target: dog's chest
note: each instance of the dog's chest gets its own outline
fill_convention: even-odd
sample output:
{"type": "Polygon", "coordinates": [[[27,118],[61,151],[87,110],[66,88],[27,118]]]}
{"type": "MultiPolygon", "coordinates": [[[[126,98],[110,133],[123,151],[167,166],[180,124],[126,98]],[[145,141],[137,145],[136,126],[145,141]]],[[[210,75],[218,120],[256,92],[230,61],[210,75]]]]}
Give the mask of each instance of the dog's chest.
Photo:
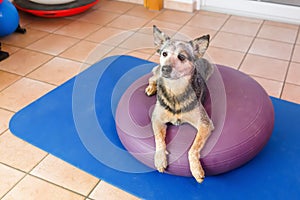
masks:
{"type": "Polygon", "coordinates": [[[162,107],[173,115],[172,120],[171,122],[176,125],[180,125],[181,121],[180,117],[176,117],[195,109],[199,104],[199,102],[196,94],[194,90],[191,86],[192,85],[186,85],[186,87],[176,87],[176,85],[175,85],[171,88],[167,85],[161,80],[157,82],[157,100],[162,107]],[[176,89],[179,88],[181,89],[176,89]]]}

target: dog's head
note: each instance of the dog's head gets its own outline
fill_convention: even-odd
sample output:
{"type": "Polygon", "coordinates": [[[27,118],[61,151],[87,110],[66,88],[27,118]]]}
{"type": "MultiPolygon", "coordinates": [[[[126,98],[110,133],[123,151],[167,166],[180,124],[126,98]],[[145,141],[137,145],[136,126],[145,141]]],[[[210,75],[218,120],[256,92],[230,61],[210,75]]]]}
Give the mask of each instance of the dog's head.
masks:
{"type": "Polygon", "coordinates": [[[171,79],[178,79],[187,75],[191,75],[194,69],[194,65],[195,61],[202,57],[207,49],[208,48],[210,36],[209,35],[205,35],[199,38],[197,38],[191,41],[187,41],[173,40],[167,35],[161,31],[155,26],[153,26],[154,42],[157,48],[157,52],[160,54],[161,76],[171,79]]]}

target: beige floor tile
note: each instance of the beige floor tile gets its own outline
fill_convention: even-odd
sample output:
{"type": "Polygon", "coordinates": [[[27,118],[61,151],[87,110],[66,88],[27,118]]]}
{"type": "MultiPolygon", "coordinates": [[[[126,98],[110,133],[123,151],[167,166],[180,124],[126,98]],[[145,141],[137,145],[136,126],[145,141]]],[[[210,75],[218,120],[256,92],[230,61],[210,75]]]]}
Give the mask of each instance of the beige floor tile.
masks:
{"type": "Polygon", "coordinates": [[[57,34],[73,37],[77,38],[82,39],[94,32],[102,26],[95,24],[93,24],[79,21],[75,21],[71,23],[65,26],[64,26],[56,31],[54,32],[57,34]]]}
{"type": "Polygon", "coordinates": [[[37,199],[58,200],[58,199],[65,200],[84,200],[84,197],[77,194],[71,192],[62,188],[47,182],[29,175],[28,175],[23,179],[8,193],[4,196],[3,200],[33,199],[37,199]]]}
{"type": "Polygon", "coordinates": [[[300,45],[300,33],[299,31],[297,38],[296,44],[300,45]]]}
{"type": "Polygon", "coordinates": [[[61,186],[77,192],[83,195],[88,195],[93,188],[95,187],[99,180],[93,176],[88,174],[69,164],[53,156],[48,155],[42,162],[31,171],[31,174],[51,182],[61,186]]]}
{"type": "Polygon", "coordinates": [[[215,30],[219,30],[225,22],[226,21],[228,17],[220,16],[216,16],[208,15],[196,14],[187,24],[187,25],[192,26],[200,27],[215,30]]]}
{"type": "Polygon", "coordinates": [[[4,163],[8,165],[26,172],[28,172],[34,167],[45,157],[47,153],[18,138],[13,135],[10,131],[6,131],[5,133],[0,136],[0,162],[4,163]]]}
{"type": "Polygon", "coordinates": [[[261,22],[246,20],[242,20],[238,19],[230,18],[225,24],[220,31],[233,33],[250,36],[255,36],[257,33],[261,25],[261,22]]]}
{"type": "Polygon", "coordinates": [[[281,27],[285,28],[294,29],[298,29],[298,25],[294,24],[285,23],[274,21],[270,21],[266,20],[265,22],[264,20],[264,24],[269,25],[281,27]]]}
{"type": "Polygon", "coordinates": [[[138,198],[128,193],[113,186],[103,181],[101,181],[94,190],[89,197],[95,199],[104,199],[117,200],[121,199],[132,200],[137,200],[138,198]]]}
{"type": "Polygon", "coordinates": [[[0,188],[0,198],[10,190],[21,178],[25,176],[25,173],[23,173],[15,169],[9,167],[0,163],[0,183],[1,181],[0,188]]]}
{"type": "Polygon", "coordinates": [[[235,20],[245,21],[249,22],[262,24],[264,21],[263,19],[255,18],[240,16],[231,15],[230,18],[230,19],[235,20]]]}
{"type": "Polygon", "coordinates": [[[238,69],[240,65],[245,54],[241,52],[234,51],[226,49],[219,48],[213,47],[209,47],[205,55],[205,58],[209,60],[212,63],[228,66],[233,68],[238,69]]]}
{"type": "Polygon", "coordinates": [[[204,35],[210,34],[210,41],[215,36],[216,32],[216,31],[209,29],[196,27],[188,26],[184,26],[177,32],[173,38],[183,40],[190,40],[195,39],[204,35]]]}
{"type": "Polygon", "coordinates": [[[286,100],[300,104],[300,87],[299,85],[295,85],[287,83],[284,86],[281,98],[286,100]]]}
{"type": "Polygon", "coordinates": [[[147,34],[152,35],[153,35],[153,25],[156,25],[158,28],[169,36],[171,37],[176,34],[176,30],[177,31],[182,27],[181,25],[168,22],[158,20],[154,19],[155,20],[152,20],[148,23],[142,28],[137,32],[147,34]]]}
{"type": "Polygon", "coordinates": [[[295,42],[298,30],[299,29],[294,29],[277,26],[275,26],[264,24],[260,30],[257,37],[272,40],[274,40],[282,42],[293,43],[295,42]]]}
{"type": "Polygon", "coordinates": [[[187,23],[194,15],[193,13],[182,12],[178,11],[170,10],[165,10],[159,14],[155,19],[158,20],[164,21],[168,22],[182,25],[187,23]]]}
{"type": "Polygon", "coordinates": [[[76,75],[81,71],[81,68],[82,64],[78,62],[66,59],[65,58],[55,57],[55,58],[51,60],[39,68],[28,75],[27,77],[50,83],[56,85],[60,85],[76,75]]]}
{"type": "Polygon", "coordinates": [[[115,1],[104,1],[106,2],[101,3],[103,2],[98,3],[100,4],[98,10],[101,10],[109,12],[117,13],[122,14],[126,12],[135,6],[135,4],[131,4],[123,2],[115,1]]]}
{"type": "Polygon", "coordinates": [[[1,71],[0,69],[0,91],[7,87],[13,83],[21,77],[15,74],[10,73],[5,71],[1,71]]]}
{"type": "Polygon", "coordinates": [[[118,46],[121,48],[133,50],[136,50],[148,48],[153,48],[152,53],[154,53],[154,47],[153,36],[151,35],[140,33],[135,33],[129,38],[121,44],[118,46]]]}
{"type": "Polygon", "coordinates": [[[139,58],[146,60],[152,55],[148,53],[146,53],[143,49],[139,51],[140,50],[130,50],[117,47],[117,48],[114,49],[107,54],[106,53],[105,57],[114,56],[123,55],[127,55],[139,58]]]}
{"type": "Polygon", "coordinates": [[[82,40],[84,41],[81,41],[64,52],[60,55],[62,57],[81,62],[86,62],[86,61],[89,57],[90,54],[97,48],[98,44],[93,42],[86,41],[82,40]]]}
{"type": "Polygon", "coordinates": [[[160,57],[158,54],[155,54],[151,56],[148,60],[155,63],[159,63],[160,57]]]}
{"type": "Polygon", "coordinates": [[[106,53],[105,57],[114,56],[123,55],[127,55],[131,52],[130,50],[117,47],[115,48],[107,54],[106,53]]]}
{"type": "Polygon", "coordinates": [[[85,63],[92,64],[93,64],[99,61],[105,57],[106,57],[107,54],[115,48],[115,47],[103,44],[98,44],[100,45],[97,45],[95,49],[89,53],[89,54],[85,62],[85,63]]]}
{"type": "Polygon", "coordinates": [[[115,47],[109,45],[103,44],[99,44],[91,51],[90,51],[87,57],[84,62],[84,63],[89,64],[93,64],[99,61],[105,57],[106,57],[107,54],[115,48],[115,47]]]}
{"type": "Polygon", "coordinates": [[[1,134],[8,129],[9,125],[9,122],[14,113],[6,110],[0,109],[0,134],[1,134]]]}
{"type": "Polygon", "coordinates": [[[94,42],[107,44],[113,46],[117,46],[122,42],[125,40],[135,32],[123,30],[115,28],[109,27],[103,27],[86,38],[86,40],[94,42]]]}
{"type": "Polygon", "coordinates": [[[149,10],[143,6],[138,5],[131,9],[127,12],[125,13],[128,15],[144,18],[148,19],[148,20],[152,19],[158,15],[160,14],[160,12],[152,11],[149,10]]]}
{"type": "Polygon", "coordinates": [[[300,63],[291,63],[289,69],[288,74],[286,80],[286,82],[293,84],[300,85],[300,63]]]}
{"type": "Polygon", "coordinates": [[[72,38],[65,36],[54,34],[50,34],[42,39],[36,42],[35,42],[28,46],[29,49],[38,51],[52,55],[56,56],[70,47],[80,40],[73,38],[72,38]]]}
{"type": "Polygon", "coordinates": [[[20,110],[22,108],[35,100],[40,97],[54,88],[54,86],[38,81],[27,78],[22,78],[4,90],[0,92],[0,107],[16,112],[20,110]]]}
{"type": "Polygon", "coordinates": [[[17,47],[26,47],[36,41],[44,37],[50,33],[47,32],[38,30],[27,28],[25,34],[12,34],[8,36],[1,38],[0,41],[4,43],[5,44],[13,45],[17,47]]]}
{"type": "Polygon", "coordinates": [[[300,63],[300,45],[295,45],[295,46],[292,58],[293,61],[298,62],[300,63]]]}
{"type": "Polygon", "coordinates": [[[241,66],[240,70],[248,74],[256,76],[279,81],[283,82],[285,78],[287,69],[289,64],[288,61],[279,60],[255,55],[248,54],[245,59],[241,66]]]}
{"type": "Polygon", "coordinates": [[[95,10],[84,15],[77,20],[96,24],[103,26],[110,22],[114,19],[118,17],[120,15],[115,13],[110,12],[95,10]]]}
{"type": "Polygon", "coordinates": [[[278,81],[271,80],[263,78],[252,76],[265,90],[268,94],[268,95],[279,98],[283,87],[283,83],[278,81]]]}
{"type": "Polygon", "coordinates": [[[110,23],[109,22],[108,26],[111,27],[128,30],[135,30],[144,26],[148,21],[147,19],[133,16],[129,15],[121,15],[110,23]]]}
{"type": "Polygon", "coordinates": [[[249,51],[249,53],[275,58],[279,59],[288,60],[290,59],[293,46],[293,45],[286,43],[275,41],[268,40],[264,39],[256,38],[249,51]]]}
{"type": "Polygon", "coordinates": [[[248,36],[240,35],[229,33],[223,32],[219,32],[212,41],[211,44],[211,46],[224,48],[237,51],[246,52],[249,48],[253,39],[253,38],[248,36]]]}
{"type": "Polygon", "coordinates": [[[63,18],[47,18],[35,17],[33,21],[27,25],[26,24],[26,28],[30,28],[42,31],[51,32],[51,33],[55,31],[61,27],[66,25],[72,22],[72,20],[70,20],[63,18]]]}
{"type": "Polygon", "coordinates": [[[148,53],[144,53],[146,52],[142,50],[143,51],[131,51],[126,54],[128,55],[139,58],[146,60],[148,60],[152,55],[148,53]]]}
{"type": "Polygon", "coordinates": [[[10,72],[18,74],[23,76],[29,73],[40,66],[45,63],[52,58],[52,56],[34,51],[25,49],[22,49],[13,54],[8,58],[0,63],[0,69],[10,72]]]}
{"type": "Polygon", "coordinates": [[[10,55],[14,53],[20,49],[21,48],[17,47],[11,45],[5,44],[1,44],[2,49],[1,50],[9,53],[10,55]]]}

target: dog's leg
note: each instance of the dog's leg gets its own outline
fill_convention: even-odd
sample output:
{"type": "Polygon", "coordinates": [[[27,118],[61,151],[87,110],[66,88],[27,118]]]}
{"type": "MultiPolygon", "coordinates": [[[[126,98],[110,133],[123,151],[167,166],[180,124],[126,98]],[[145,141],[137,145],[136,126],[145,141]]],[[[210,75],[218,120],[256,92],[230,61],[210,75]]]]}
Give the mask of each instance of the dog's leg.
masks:
{"type": "Polygon", "coordinates": [[[156,78],[157,77],[153,76],[149,78],[149,83],[146,89],[145,88],[145,93],[149,96],[151,96],[155,94],[157,89],[156,86],[156,78]]]}
{"type": "Polygon", "coordinates": [[[152,71],[153,75],[153,76],[149,78],[149,84],[145,90],[145,93],[149,96],[154,95],[156,93],[157,87],[156,89],[156,84],[159,73],[159,65],[155,67],[154,67],[152,71]]]}
{"type": "Polygon", "coordinates": [[[195,179],[200,183],[204,180],[205,174],[200,162],[200,152],[204,145],[210,133],[210,128],[207,126],[203,125],[198,128],[198,131],[194,141],[188,153],[188,155],[190,167],[191,172],[195,179]]]}
{"type": "Polygon", "coordinates": [[[155,166],[159,172],[164,172],[167,167],[168,163],[167,162],[167,155],[168,153],[166,149],[166,144],[165,140],[166,136],[166,128],[167,128],[166,124],[165,124],[158,120],[154,120],[156,121],[153,121],[152,125],[154,133],[155,139],[156,148],[154,160],[155,166]]]}
{"type": "Polygon", "coordinates": [[[213,129],[213,125],[207,114],[205,110],[201,106],[200,111],[200,118],[197,123],[192,123],[197,129],[197,133],[192,145],[188,153],[188,155],[190,167],[191,172],[194,178],[200,183],[204,180],[205,174],[200,161],[200,152],[204,146],[210,134],[213,129]]]}

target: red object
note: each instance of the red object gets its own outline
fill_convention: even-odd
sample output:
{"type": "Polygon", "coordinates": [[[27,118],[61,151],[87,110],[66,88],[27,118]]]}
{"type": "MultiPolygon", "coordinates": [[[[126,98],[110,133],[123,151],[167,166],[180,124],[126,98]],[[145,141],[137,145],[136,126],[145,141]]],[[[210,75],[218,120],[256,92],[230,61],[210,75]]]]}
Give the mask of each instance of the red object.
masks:
{"type": "Polygon", "coordinates": [[[3,1],[4,0],[0,0],[0,5],[3,1]]]}
{"type": "MultiPolygon", "coordinates": [[[[54,18],[70,16],[78,14],[83,12],[87,10],[96,4],[100,0],[96,0],[91,3],[86,5],[72,8],[68,9],[56,10],[39,10],[27,9],[22,7],[15,3],[15,5],[18,9],[32,14],[37,16],[50,18],[54,18]]],[[[2,0],[0,0],[1,3],[2,0]]]]}

